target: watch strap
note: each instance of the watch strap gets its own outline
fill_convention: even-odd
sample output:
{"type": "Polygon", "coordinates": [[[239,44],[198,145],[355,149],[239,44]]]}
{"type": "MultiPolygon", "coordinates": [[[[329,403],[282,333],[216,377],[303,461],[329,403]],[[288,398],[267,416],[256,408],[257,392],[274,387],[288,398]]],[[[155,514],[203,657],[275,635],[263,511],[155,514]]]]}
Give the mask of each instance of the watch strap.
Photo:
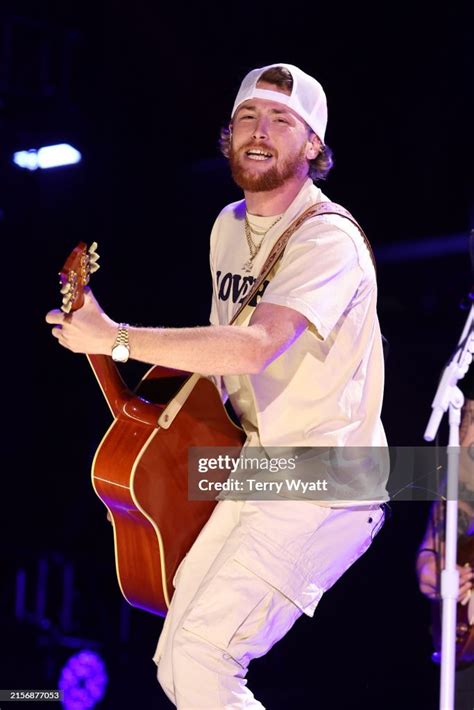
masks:
{"type": "Polygon", "coordinates": [[[116,338],[112,347],[111,353],[113,361],[124,362],[128,360],[130,354],[129,333],[129,325],[125,323],[120,323],[118,327],[116,338]]]}
{"type": "Polygon", "coordinates": [[[114,347],[118,345],[125,345],[130,350],[129,339],[129,325],[125,323],[120,323],[118,329],[116,339],[114,343],[114,347]]]}

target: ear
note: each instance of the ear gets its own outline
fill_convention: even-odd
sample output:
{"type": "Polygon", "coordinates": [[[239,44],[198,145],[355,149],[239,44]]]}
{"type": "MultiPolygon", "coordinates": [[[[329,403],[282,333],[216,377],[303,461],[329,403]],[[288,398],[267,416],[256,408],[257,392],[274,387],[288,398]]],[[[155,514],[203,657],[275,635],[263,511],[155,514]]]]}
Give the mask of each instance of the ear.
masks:
{"type": "Polygon", "coordinates": [[[312,160],[316,158],[322,149],[322,144],[320,140],[316,134],[312,133],[308,140],[308,146],[306,156],[308,160],[312,160]]]}

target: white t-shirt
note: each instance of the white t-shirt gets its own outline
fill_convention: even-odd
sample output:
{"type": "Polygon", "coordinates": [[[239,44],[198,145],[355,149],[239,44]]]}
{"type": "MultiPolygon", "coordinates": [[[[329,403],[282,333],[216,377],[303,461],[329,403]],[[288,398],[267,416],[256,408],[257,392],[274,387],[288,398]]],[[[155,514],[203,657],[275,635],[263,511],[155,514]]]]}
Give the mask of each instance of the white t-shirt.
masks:
{"type": "MultiPolygon", "coordinates": [[[[222,379],[231,402],[248,436],[246,445],[273,447],[386,447],[386,439],[380,416],[383,395],[384,367],[381,335],[376,311],[377,289],[375,271],[368,249],[360,232],[349,220],[338,215],[323,215],[308,219],[291,237],[274,276],[263,284],[256,300],[289,307],[305,315],[311,326],[261,373],[254,375],[226,375],[222,379]]],[[[245,200],[227,205],[219,215],[212,230],[210,260],[213,283],[213,297],[210,321],[213,325],[228,324],[258,275],[275,242],[294,218],[312,204],[328,200],[309,178],[276,225],[267,233],[249,275],[242,267],[250,256],[244,228],[245,200]]],[[[276,218],[251,216],[252,223],[265,229],[276,218]]],[[[238,325],[246,325],[251,317],[250,313],[238,325]]]]}

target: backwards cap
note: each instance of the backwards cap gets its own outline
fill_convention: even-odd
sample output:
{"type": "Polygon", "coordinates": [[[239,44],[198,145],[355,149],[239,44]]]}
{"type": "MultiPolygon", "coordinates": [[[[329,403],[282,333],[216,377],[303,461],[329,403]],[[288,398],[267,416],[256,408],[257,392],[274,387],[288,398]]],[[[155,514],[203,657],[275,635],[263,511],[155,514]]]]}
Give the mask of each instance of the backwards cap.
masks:
{"type": "Polygon", "coordinates": [[[294,65],[281,63],[270,65],[250,71],[243,80],[236,98],[232,112],[232,118],[241,103],[251,98],[265,99],[275,101],[287,106],[297,114],[309,125],[323,143],[327,122],[327,103],[324,91],[320,83],[294,65]],[[293,86],[290,95],[277,91],[257,88],[256,84],[266,71],[275,67],[284,67],[292,74],[293,86]]]}

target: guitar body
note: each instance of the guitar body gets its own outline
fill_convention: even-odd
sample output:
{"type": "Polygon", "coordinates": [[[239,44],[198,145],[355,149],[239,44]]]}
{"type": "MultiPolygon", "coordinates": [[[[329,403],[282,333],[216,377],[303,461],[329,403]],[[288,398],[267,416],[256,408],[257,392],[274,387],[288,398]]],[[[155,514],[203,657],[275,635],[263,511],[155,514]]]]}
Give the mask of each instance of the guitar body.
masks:
{"type": "MultiPolygon", "coordinates": [[[[134,606],[162,616],[166,614],[173,592],[173,580],[176,570],[211,514],[216,504],[213,500],[188,501],[188,448],[193,447],[241,447],[245,438],[242,430],[231,421],[223,405],[217,388],[206,378],[156,366],[146,374],[135,393],[128,389],[110,356],[89,355],[88,359],[114,419],[96,451],[92,467],[92,483],[95,491],[109,511],[114,531],[116,567],[119,584],[124,597],[134,606]]],[[[59,275],[63,299],[61,309],[70,316],[84,304],[84,291],[92,274],[99,268],[95,241],[89,248],[81,241],[68,257],[59,275]]]]}
{"type": "Polygon", "coordinates": [[[130,604],[155,614],[165,616],[173,593],[172,581],[177,568],[211,514],[216,501],[188,501],[188,448],[195,446],[241,447],[244,439],[243,431],[230,420],[213,383],[203,377],[199,380],[169,428],[160,428],[156,422],[172,394],[186,378],[173,376],[173,371],[155,366],[143,380],[137,392],[153,397],[154,405],[137,396],[129,401],[106,433],[95,455],[92,470],[93,488],[110,512],[113,524],[117,576],[122,593],[130,604]]]}
{"type": "MultiPolygon", "coordinates": [[[[474,615],[472,609],[474,602],[474,596],[471,595],[470,601],[465,605],[458,603],[456,609],[456,668],[459,669],[474,663],[474,626],[470,621],[474,615]]],[[[470,535],[465,535],[458,538],[457,553],[457,563],[462,566],[468,562],[474,569],[474,536],[470,535]]],[[[438,663],[441,659],[442,602],[433,602],[433,639],[435,650],[433,657],[438,663]]]]}

